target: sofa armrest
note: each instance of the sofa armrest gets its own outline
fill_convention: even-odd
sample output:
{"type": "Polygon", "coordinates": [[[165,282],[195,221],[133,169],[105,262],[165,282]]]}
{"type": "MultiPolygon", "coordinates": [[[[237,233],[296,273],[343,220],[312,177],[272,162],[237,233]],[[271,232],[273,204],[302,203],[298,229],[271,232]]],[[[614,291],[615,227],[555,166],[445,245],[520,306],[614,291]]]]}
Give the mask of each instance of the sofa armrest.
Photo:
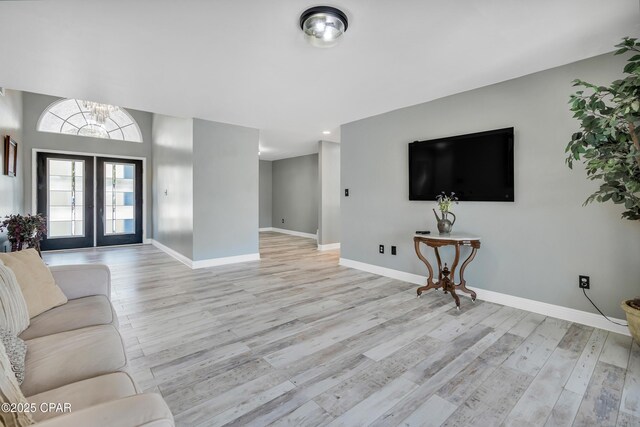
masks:
{"type": "Polygon", "coordinates": [[[120,399],[97,405],[77,411],[63,414],[35,424],[40,427],[102,427],[106,426],[131,427],[139,427],[143,426],[154,427],[173,427],[175,424],[170,410],[160,395],[153,393],[146,393],[120,399]]]}
{"type": "Polygon", "coordinates": [[[111,294],[111,276],[109,268],[105,265],[101,264],[80,264],[78,265],[70,265],[50,266],[49,268],[56,282],[68,299],[74,299],[96,295],[106,295],[110,300],[111,294]]]}

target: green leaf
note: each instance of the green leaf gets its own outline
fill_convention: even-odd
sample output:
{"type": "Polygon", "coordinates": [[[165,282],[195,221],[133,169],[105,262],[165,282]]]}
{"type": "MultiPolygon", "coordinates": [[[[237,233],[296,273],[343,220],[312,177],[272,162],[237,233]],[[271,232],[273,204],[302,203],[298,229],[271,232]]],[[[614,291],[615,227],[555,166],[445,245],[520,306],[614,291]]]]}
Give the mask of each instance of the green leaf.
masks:
{"type": "Polygon", "coordinates": [[[565,149],[565,162],[568,168],[573,169],[573,162],[582,160],[587,179],[600,183],[599,189],[588,197],[584,204],[596,201],[624,204],[625,210],[621,216],[626,219],[640,220],[640,167],[637,160],[640,152],[633,143],[629,131],[630,124],[634,124],[640,136],[640,43],[634,38],[627,37],[617,45],[617,54],[633,51],[632,56],[624,67],[625,77],[614,81],[608,86],[596,85],[579,79],[573,80],[573,86],[581,88],[569,96],[569,109],[580,127],[579,131],[573,133],[565,149]]]}

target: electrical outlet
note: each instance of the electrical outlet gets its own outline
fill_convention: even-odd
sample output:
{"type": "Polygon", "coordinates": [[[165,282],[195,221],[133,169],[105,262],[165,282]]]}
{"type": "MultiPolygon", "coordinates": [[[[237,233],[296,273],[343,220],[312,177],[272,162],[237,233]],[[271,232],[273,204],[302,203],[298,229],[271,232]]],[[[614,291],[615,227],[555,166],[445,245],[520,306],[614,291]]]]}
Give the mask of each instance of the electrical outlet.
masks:
{"type": "Polygon", "coordinates": [[[396,255],[397,253],[396,246],[391,246],[391,255],[396,255]]]}
{"type": "Polygon", "coordinates": [[[284,217],[281,221],[284,225],[285,222],[284,217]]]}
{"type": "Polygon", "coordinates": [[[344,191],[345,193],[345,197],[349,197],[349,189],[345,189],[344,191]]]}
{"type": "Polygon", "coordinates": [[[584,289],[590,289],[590,277],[588,276],[583,275],[579,275],[579,288],[584,289]]]}
{"type": "Polygon", "coordinates": [[[380,254],[384,254],[384,245],[380,244],[379,247],[379,252],[380,254]]]}

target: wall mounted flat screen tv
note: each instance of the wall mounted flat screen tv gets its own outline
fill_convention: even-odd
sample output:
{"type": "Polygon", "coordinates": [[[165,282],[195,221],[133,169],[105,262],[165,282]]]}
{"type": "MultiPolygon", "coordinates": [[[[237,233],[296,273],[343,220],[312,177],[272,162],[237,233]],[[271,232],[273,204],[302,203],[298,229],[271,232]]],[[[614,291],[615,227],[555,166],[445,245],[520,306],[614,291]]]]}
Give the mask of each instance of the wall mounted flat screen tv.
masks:
{"type": "Polygon", "coordinates": [[[514,128],[507,128],[432,140],[418,141],[409,144],[409,200],[434,200],[443,191],[447,193],[455,192],[461,201],[514,201],[514,128]]]}

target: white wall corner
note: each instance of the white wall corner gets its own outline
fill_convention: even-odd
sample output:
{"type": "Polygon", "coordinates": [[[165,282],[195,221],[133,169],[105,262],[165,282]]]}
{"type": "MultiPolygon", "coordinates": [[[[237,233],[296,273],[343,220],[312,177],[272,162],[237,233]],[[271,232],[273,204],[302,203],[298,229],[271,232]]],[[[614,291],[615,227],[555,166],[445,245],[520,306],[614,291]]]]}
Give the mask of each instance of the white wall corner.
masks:
{"type": "MultiPolygon", "coordinates": [[[[630,332],[627,327],[614,324],[598,314],[574,309],[510,295],[483,289],[468,287],[477,293],[477,299],[506,306],[589,326],[629,336],[630,332]]],[[[339,264],[343,266],[418,285],[425,285],[427,277],[423,276],[344,258],[340,258],[339,264]]],[[[611,318],[616,322],[627,322],[624,320],[611,318]]],[[[468,297],[469,295],[461,292],[457,294],[468,297]]]]}

